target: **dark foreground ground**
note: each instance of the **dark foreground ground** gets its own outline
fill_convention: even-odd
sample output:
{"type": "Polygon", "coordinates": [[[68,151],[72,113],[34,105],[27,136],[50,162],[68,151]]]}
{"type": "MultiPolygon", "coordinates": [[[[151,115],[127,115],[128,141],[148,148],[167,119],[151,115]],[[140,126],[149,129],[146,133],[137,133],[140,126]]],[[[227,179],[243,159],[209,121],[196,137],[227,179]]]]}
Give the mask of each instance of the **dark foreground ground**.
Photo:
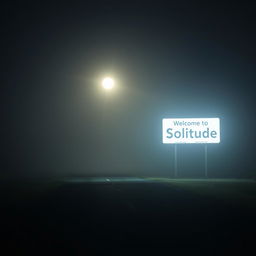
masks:
{"type": "Polygon", "coordinates": [[[2,236],[1,240],[0,255],[123,255],[146,255],[150,253],[157,255],[254,255],[256,244],[256,184],[252,181],[244,181],[238,182],[234,180],[225,181],[221,180],[206,181],[202,180],[186,180],[115,178],[81,179],[77,178],[51,182],[6,185],[1,186],[1,232],[2,236]]]}

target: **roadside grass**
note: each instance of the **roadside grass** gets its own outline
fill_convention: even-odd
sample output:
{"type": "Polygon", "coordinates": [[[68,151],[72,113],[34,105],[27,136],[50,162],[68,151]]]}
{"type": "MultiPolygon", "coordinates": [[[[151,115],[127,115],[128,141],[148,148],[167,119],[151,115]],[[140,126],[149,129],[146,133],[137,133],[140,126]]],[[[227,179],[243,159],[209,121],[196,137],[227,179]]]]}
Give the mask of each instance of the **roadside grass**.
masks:
{"type": "Polygon", "coordinates": [[[52,190],[56,189],[64,183],[62,182],[57,180],[37,181],[3,181],[3,179],[0,183],[0,192],[2,196],[3,201],[10,203],[15,203],[29,200],[37,198],[51,192],[52,190]]]}
{"type": "MultiPolygon", "coordinates": [[[[205,197],[213,198],[235,206],[251,208],[256,209],[256,181],[252,180],[226,179],[178,179],[162,178],[153,177],[149,178],[143,178],[152,182],[159,182],[177,189],[205,197]]],[[[0,181],[0,192],[4,201],[11,203],[16,203],[17,201],[21,201],[35,199],[41,196],[48,194],[57,189],[65,183],[65,180],[55,179],[50,180],[36,181],[0,181]]]]}
{"type": "Polygon", "coordinates": [[[158,178],[153,178],[148,178],[149,180],[164,183],[175,188],[186,191],[196,194],[200,196],[208,197],[223,201],[226,203],[241,207],[247,207],[252,208],[256,210],[256,181],[252,180],[226,179],[180,179],[158,178]]]}

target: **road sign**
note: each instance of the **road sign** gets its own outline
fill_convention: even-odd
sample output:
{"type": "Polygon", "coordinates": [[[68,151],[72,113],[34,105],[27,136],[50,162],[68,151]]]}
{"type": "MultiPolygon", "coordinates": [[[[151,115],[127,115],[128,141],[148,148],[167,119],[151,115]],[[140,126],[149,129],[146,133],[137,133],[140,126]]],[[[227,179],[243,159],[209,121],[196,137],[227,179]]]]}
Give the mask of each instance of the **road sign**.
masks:
{"type": "Polygon", "coordinates": [[[194,143],[220,143],[220,119],[218,118],[167,118],[163,120],[162,124],[163,132],[163,143],[165,144],[194,143]]]}

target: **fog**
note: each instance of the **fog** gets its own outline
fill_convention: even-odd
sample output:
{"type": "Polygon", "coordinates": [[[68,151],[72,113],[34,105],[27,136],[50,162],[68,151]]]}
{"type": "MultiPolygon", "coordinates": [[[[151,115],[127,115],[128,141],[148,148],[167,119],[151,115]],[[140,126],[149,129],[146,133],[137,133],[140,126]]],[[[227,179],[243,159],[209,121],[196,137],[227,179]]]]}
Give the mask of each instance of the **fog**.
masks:
{"type": "MultiPolygon", "coordinates": [[[[118,6],[118,10],[96,5],[89,8],[84,6],[75,14],[72,9],[59,9],[55,6],[44,6],[41,11],[30,7],[18,6],[6,16],[6,28],[3,33],[6,37],[6,51],[3,58],[5,65],[3,72],[4,79],[1,104],[3,112],[2,117],[2,176],[19,177],[29,177],[77,175],[94,176],[101,175],[130,176],[161,176],[172,177],[174,173],[174,146],[162,144],[162,118],[207,117],[219,117],[221,121],[221,144],[208,145],[209,177],[255,177],[255,142],[254,62],[251,56],[254,51],[253,36],[249,33],[250,27],[243,18],[253,14],[247,9],[237,17],[237,11],[230,13],[206,13],[189,8],[174,7],[170,12],[160,11],[153,12],[154,6],[149,8],[150,12],[146,14],[142,5],[137,9],[118,6]],[[106,75],[111,75],[116,81],[116,87],[108,94],[101,89],[101,79],[106,75]],[[207,25],[203,19],[208,14],[207,25]],[[43,10],[47,10],[46,16],[43,10]],[[181,20],[181,16],[187,19],[181,20]]],[[[178,164],[180,177],[200,177],[204,175],[204,145],[178,145],[178,164]]]]}

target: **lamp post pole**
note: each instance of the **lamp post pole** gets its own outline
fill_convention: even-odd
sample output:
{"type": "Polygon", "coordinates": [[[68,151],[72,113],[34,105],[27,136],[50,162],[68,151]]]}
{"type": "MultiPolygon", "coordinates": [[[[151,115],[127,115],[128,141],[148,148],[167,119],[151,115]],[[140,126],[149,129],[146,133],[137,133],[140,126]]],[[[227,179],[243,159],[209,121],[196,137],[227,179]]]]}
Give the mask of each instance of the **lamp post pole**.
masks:
{"type": "Polygon", "coordinates": [[[101,143],[102,157],[101,155],[102,161],[102,165],[107,165],[106,158],[108,162],[109,160],[108,156],[107,158],[106,156],[109,150],[108,147],[109,143],[108,142],[108,136],[104,135],[105,134],[109,135],[109,128],[110,130],[108,123],[110,117],[109,112],[109,94],[111,94],[115,84],[114,80],[110,77],[105,77],[102,81],[102,83],[101,84],[104,91],[103,99],[102,104],[103,105],[102,110],[101,125],[100,129],[101,135],[101,143]]]}

